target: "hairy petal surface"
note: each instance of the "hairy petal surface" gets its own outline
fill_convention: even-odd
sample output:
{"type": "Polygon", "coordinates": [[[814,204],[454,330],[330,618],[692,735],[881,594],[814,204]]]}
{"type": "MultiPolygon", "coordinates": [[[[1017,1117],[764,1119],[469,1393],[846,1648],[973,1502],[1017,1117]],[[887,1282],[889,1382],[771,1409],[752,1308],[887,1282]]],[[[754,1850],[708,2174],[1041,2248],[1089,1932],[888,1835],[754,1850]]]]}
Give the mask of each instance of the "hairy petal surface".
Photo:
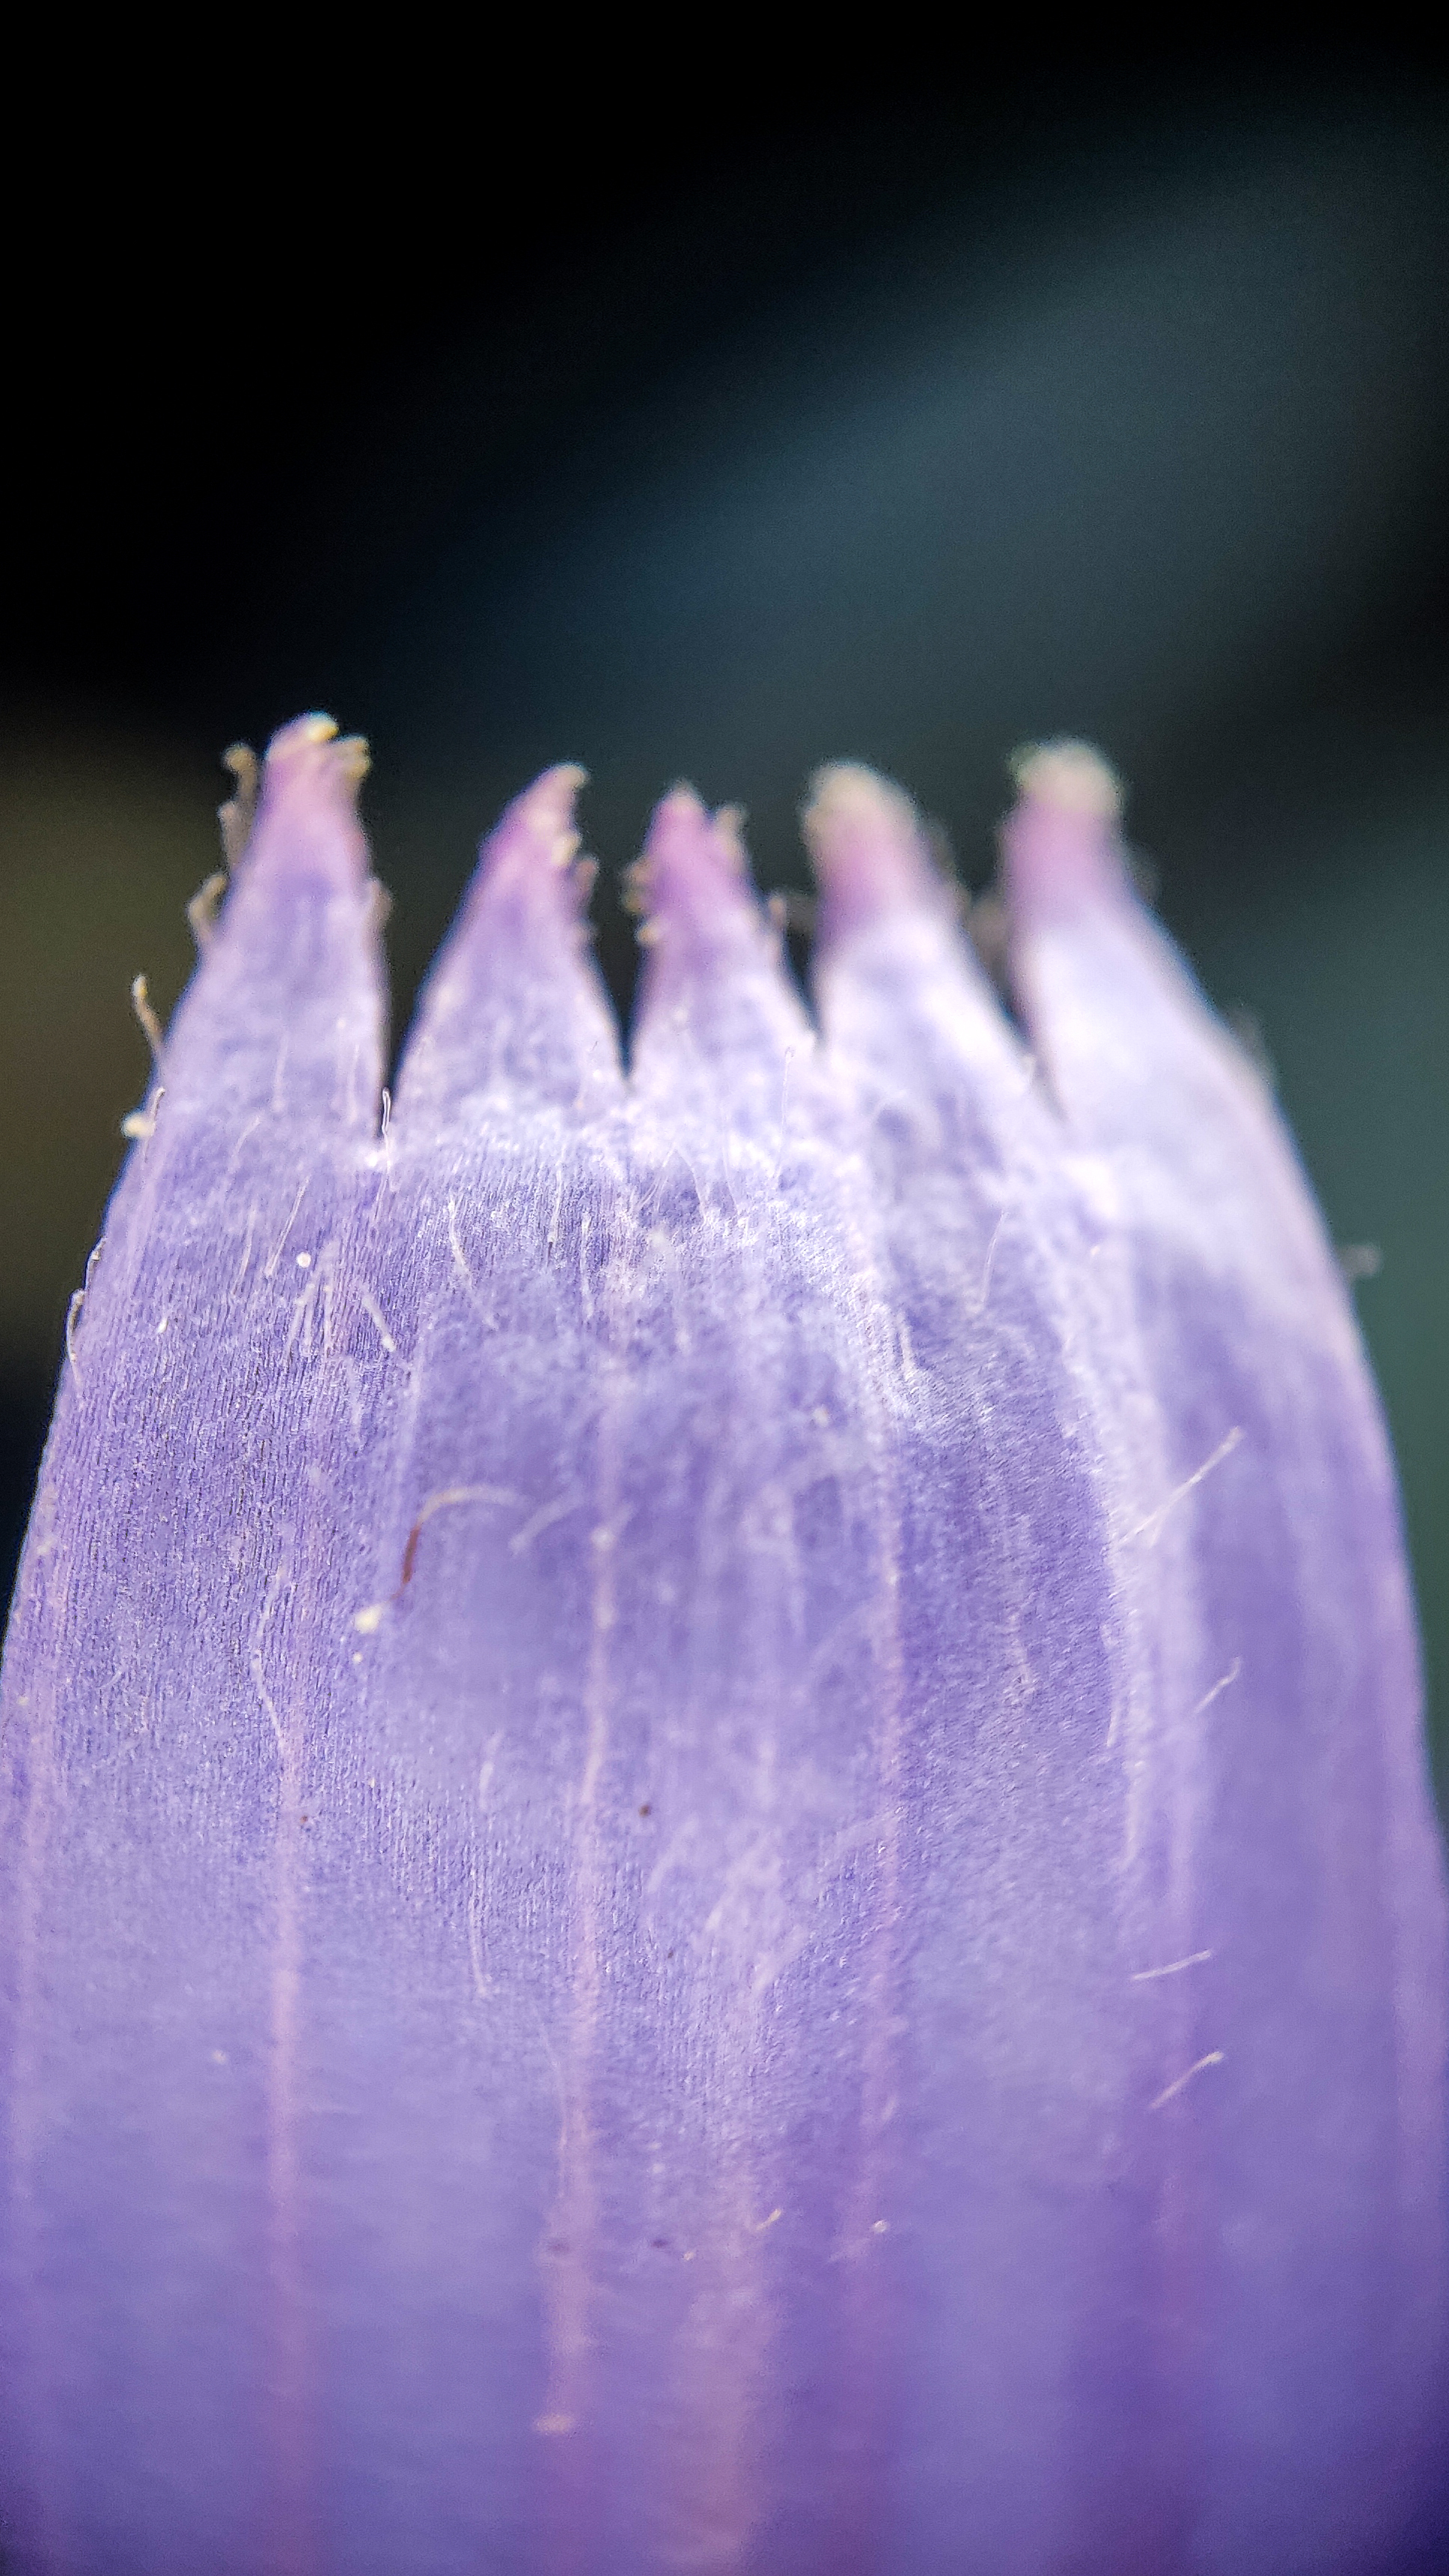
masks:
{"type": "Polygon", "coordinates": [[[252,847],[201,976],[181,1009],[139,1142],[112,1207],[66,1371],[15,1605],[5,1671],[5,2021],[9,2204],[2,2262],[6,2501],[29,2567],[303,2566],[316,2491],[294,2100],[306,2078],[298,2013],[309,1927],[310,1815],[346,1662],[334,1612],[339,1568],[355,1562],[338,1292],[339,1248],[374,1134],[383,1023],[373,903],[352,806],[360,760],[320,719],[278,739],[252,847]]]}
{"type": "Polygon", "coordinates": [[[629,1075],[585,947],[571,770],[550,771],[504,817],[428,989],[380,1130],[378,980],[350,747],[315,721],[278,738],[253,845],[172,1038],[73,1341],[6,1656],[6,2504],[26,2568],[374,2572],[714,2569],[764,2576],[1379,2566],[1422,2492],[1442,2294],[1444,1903],[1417,1738],[1417,1678],[1391,1475],[1345,1300],[1273,1114],[1125,890],[1100,766],[1043,755],[1008,835],[1014,969],[1032,1056],[975,966],[903,797],[859,770],[823,773],[805,825],[823,890],[816,1032],[750,886],[736,823],[679,789],[660,807],[637,879],[648,957],[629,1075]]]}
{"type": "Polygon", "coordinates": [[[1151,1725],[1143,1746],[1151,1869],[1176,1990],[1193,2000],[1156,2112],[1173,2141],[1162,2224],[1177,2275],[1185,2398],[1199,2451],[1194,2563],[1232,2569],[1374,2565],[1427,2483],[1440,2484],[1446,2403],[1445,1921],[1442,1853],[1425,1776],[1418,1660],[1392,1465],[1342,1277],[1260,1076],[1207,1010],[1175,954],[1135,900],[1115,839],[1115,786],[1093,755],[1060,745],[1029,760],[1005,846],[1016,988],[1082,1178],[1125,1286],[1139,1363],[1163,1431],[1160,1480],[1125,1539],[1152,1568],[1151,1725]]]}
{"type": "Polygon", "coordinates": [[[1148,2072],[1131,1972],[1146,1945],[1139,1878],[1143,1615],[1122,1535],[1135,1472],[1156,1435],[1123,1352],[1120,1305],[1099,1255],[1101,1228],[1065,1168],[1056,1119],[964,940],[906,800],[866,772],[824,772],[805,824],[825,898],[816,980],[831,1053],[851,1097],[909,1373],[910,1405],[898,1431],[906,1812],[916,1865],[904,1913],[902,2029],[908,2035],[896,2141],[912,2264],[905,2404],[892,2494],[893,2564],[949,2567],[965,2519],[984,2566],[1171,2563],[1185,2510],[1179,2425],[1163,2399],[1169,2325],[1153,2236],[1158,2176],[1140,2133],[1148,2072]]]}
{"type": "Polygon", "coordinates": [[[372,1345],[357,1441],[367,1480],[360,1536],[332,1605],[350,1676],[338,1731],[339,1828],[328,1844],[330,1921],[313,1961],[320,2399],[325,2414],[323,2565],[362,2571],[532,2568],[544,2561],[549,2491],[545,2239],[560,2137],[560,2022],[573,1953],[574,1823],[596,1609],[599,1413],[593,1333],[619,1182],[620,1067],[613,1021],[581,948],[580,907],[587,883],[571,822],[578,771],[549,773],[505,817],[419,1009],[375,1195],[359,1207],[344,1258],[372,1345]]]}

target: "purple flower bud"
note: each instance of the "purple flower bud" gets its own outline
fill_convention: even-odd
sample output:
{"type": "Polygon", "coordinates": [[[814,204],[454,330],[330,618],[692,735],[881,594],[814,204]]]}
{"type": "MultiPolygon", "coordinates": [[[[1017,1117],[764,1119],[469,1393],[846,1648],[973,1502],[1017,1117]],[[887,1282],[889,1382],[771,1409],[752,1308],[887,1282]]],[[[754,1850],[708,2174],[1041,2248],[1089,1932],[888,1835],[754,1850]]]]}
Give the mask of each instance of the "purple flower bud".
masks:
{"type": "Polygon", "coordinates": [[[905,796],[858,768],[822,772],[804,826],[821,887],[817,1029],[794,993],[731,816],[668,796],[634,879],[648,957],[628,1071],[586,944],[571,769],[550,771],[504,817],[423,1000],[388,1111],[375,894],[353,808],[361,749],[309,719],[273,743],[252,843],[168,1040],[73,1328],[5,1660],[0,2530],[18,2571],[159,2576],[633,2576],[684,2568],[730,2576],[1252,2576],[1404,2567],[1445,2533],[1446,1917],[1394,1476],[1343,1284],[1270,1101],[1130,891],[1108,772],[1072,744],[1027,755],[1004,845],[1015,1027],[977,965],[905,796]]]}

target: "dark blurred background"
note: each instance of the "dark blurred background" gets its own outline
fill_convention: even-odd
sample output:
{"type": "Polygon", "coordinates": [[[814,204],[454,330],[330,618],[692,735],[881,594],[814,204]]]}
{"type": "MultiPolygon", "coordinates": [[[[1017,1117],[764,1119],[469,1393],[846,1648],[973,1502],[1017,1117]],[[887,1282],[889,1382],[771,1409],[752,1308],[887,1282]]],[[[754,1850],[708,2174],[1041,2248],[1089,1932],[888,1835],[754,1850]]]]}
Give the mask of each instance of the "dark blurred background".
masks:
{"type": "Polygon", "coordinates": [[[446,61],[375,63],[360,85],[319,54],[216,83],[163,114],[111,99],[104,60],[48,107],[49,174],[12,201],[6,627],[0,664],[0,1157],[0,1515],[7,1570],[24,1520],[70,1292],[79,1280],[147,1068],[127,989],[141,970],[164,1012],[190,971],[184,901],[215,864],[216,752],[319,704],[374,742],[367,811],[395,908],[391,930],[398,1024],[497,808],[548,760],[585,762],[601,956],[626,1008],[633,950],[615,887],[656,795],[678,776],[746,805],[762,883],[803,883],[793,818],[807,772],[825,756],[862,756],[904,779],[946,828],[970,884],[989,876],[1009,750],[1049,731],[1095,738],[1130,781],[1130,832],[1160,872],[1160,908],[1217,1001],[1256,1027],[1338,1240],[1381,1256],[1356,1291],[1399,1445],[1441,1736],[1449,1709],[1449,1056],[1441,998],[1449,956],[1449,88],[1403,50],[1319,45],[1311,63],[1266,49],[1144,65],[1085,55],[966,73],[868,62],[786,97],[764,57],[714,69],[706,92],[628,95],[608,52],[505,73],[483,97],[446,61]]]}

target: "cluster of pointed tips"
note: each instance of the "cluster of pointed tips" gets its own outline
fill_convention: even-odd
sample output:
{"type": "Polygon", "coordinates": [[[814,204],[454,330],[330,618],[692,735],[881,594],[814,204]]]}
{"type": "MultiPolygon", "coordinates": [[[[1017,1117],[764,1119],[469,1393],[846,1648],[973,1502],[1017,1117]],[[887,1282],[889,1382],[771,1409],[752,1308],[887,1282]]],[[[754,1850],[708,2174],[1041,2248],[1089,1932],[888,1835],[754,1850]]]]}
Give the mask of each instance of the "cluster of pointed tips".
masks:
{"type": "MultiPolygon", "coordinates": [[[[816,771],[800,821],[820,900],[805,906],[817,961],[857,931],[892,913],[932,913],[943,925],[965,917],[983,959],[1005,989],[1000,896],[993,892],[974,907],[939,864],[939,841],[904,790],[863,764],[841,761],[816,771]]],[[[645,952],[667,949],[645,987],[673,983],[670,968],[776,970],[785,988],[784,933],[800,916],[799,898],[755,892],[739,805],[709,809],[690,785],[680,783],[656,807],[641,856],[621,876],[621,893],[645,952]]],[[[339,892],[366,872],[367,852],[353,809],[371,762],[362,737],[341,737],[330,717],[311,714],[278,732],[262,765],[248,745],[235,744],[223,756],[236,784],[219,815],[227,868],[209,878],[187,908],[199,949],[205,955],[230,881],[248,853],[275,877],[330,877],[339,892]]],[[[584,945],[598,862],[583,853],[575,810],[589,773],[562,762],[546,770],[514,800],[486,842],[455,946],[466,951],[472,933],[491,940],[511,923],[537,961],[584,945]]],[[[1121,809],[1119,782],[1101,755],[1081,742],[1063,740],[1025,748],[1010,763],[1020,799],[1006,837],[1014,902],[1040,912],[1088,893],[1107,898],[1130,889],[1116,836],[1121,809]]],[[[132,997],[159,1068],[160,1032],[140,977],[132,997]]],[[[125,1122],[127,1135],[145,1137],[150,1117],[139,1111],[125,1122]]],[[[385,921],[391,897],[373,881],[376,918],[385,921]]]]}

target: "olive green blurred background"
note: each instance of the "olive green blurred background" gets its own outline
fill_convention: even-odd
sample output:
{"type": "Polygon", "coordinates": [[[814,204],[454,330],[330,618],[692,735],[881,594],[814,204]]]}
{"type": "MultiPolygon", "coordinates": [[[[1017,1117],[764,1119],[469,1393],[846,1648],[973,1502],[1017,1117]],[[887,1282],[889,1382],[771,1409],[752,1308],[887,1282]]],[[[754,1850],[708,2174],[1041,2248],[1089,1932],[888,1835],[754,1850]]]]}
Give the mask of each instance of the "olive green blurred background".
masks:
{"type": "MultiPolygon", "coordinates": [[[[1059,730],[1098,739],[1130,783],[1129,831],[1159,872],[1160,908],[1220,1006],[1255,1026],[1337,1240],[1380,1256],[1355,1291],[1400,1454],[1444,1775],[1449,1777],[1449,1059],[1443,1003],[1449,928],[1449,100],[1421,67],[1363,52],[1302,71],[1265,61],[1132,76],[1100,61],[983,85],[897,80],[766,107],[747,86],[709,130],[651,138],[565,115],[544,192],[520,198],[503,146],[419,203],[333,195],[314,168],[306,222],[342,282],[334,306],[269,286],[239,356],[231,313],[195,307],[173,156],[154,186],[128,161],[104,231],[76,269],[32,279],[21,471],[8,504],[10,621],[0,662],[0,1497],[12,1551],[22,1523],[71,1291],[79,1282],[148,1067],[128,988],[142,971],[164,1016],[191,968],[185,901],[216,864],[220,747],[320,703],[375,743],[366,810],[395,910],[389,932],[400,1022],[497,808],[547,760],[585,762],[601,962],[627,1010],[633,944],[615,889],[656,796],[679,775],[746,806],[762,883],[803,883],[793,812],[822,757],[866,757],[906,780],[947,830],[968,883],[987,880],[1013,745],[1059,730]]],[[[258,261],[261,245],[238,229],[215,247],[258,261]]]]}

